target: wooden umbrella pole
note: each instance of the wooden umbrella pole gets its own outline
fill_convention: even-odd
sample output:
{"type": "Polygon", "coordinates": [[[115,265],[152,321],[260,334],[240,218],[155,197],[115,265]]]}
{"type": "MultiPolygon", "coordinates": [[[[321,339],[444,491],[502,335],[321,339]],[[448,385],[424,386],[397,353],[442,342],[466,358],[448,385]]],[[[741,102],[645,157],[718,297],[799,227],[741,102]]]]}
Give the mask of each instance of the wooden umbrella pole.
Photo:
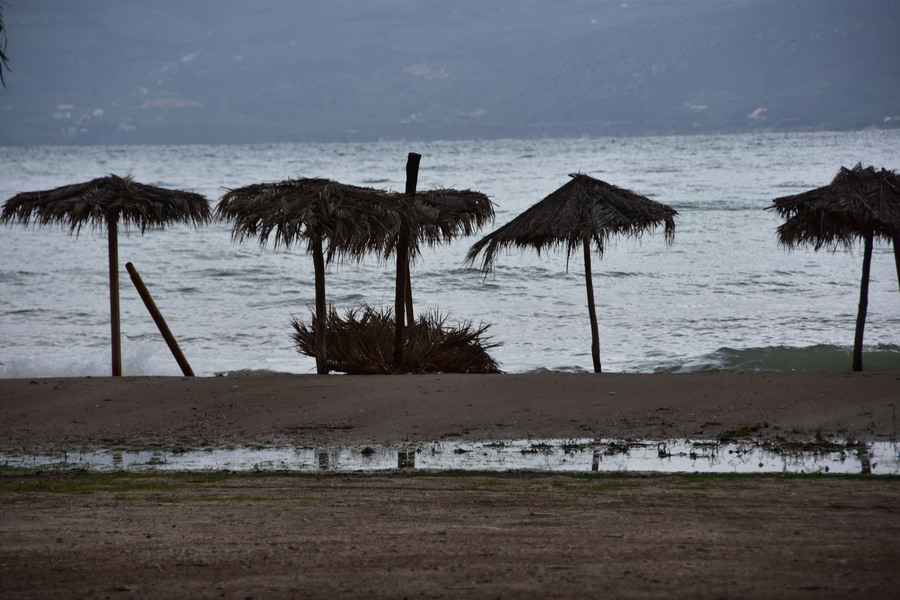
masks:
{"type": "MultiPolygon", "coordinates": [[[[393,363],[393,369],[397,370],[401,367],[403,358],[403,347],[405,338],[404,321],[404,313],[409,262],[410,232],[401,226],[398,236],[397,253],[397,265],[395,299],[395,333],[393,363]]],[[[407,176],[405,192],[408,196],[408,201],[411,205],[416,191],[419,166],[421,155],[410,152],[408,156],[406,171],[407,176]]]]}
{"type": "Polygon", "coordinates": [[[402,363],[403,353],[403,345],[405,336],[404,321],[405,312],[406,264],[408,252],[408,235],[405,231],[401,231],[399,235],[397,251],[397,264],[395,298],[395,333],[394,348],[392,364],[394,370],[399,369],[402,363]]]}
{"type": "Polygon", "coordinates": [[[325,291],[325,275],[324,256],[321,233],[316,230],[313,240],[313,260],[315,275],[316,336],[316,365],[318,374],[328,374],[328,370],[326,354],[326,335],[327,313],[325,291]]]}
{"type": "Polygon", "coordinates": [[[596,373],[602,373],[599,352],[599,335],[592,281],[590,239],[586,238],[583,243],[584,249],[584,262],[588,307],[590,319],[591,333],[592,340],[591,349],[594,371],[596,373]]]}
{"type": "Polygon", "coordinates": [[[407,326],[414,324],[414,316],[413,301],[411,287],[411,278],[410,273],[409,258],[407,253],[406,276],[405,275],[406,283],[405,289],[406,321],[407,326]]]}
{"type": "Polygon", "coordinates": [[[122,371],[119,293],[117,238],[117,221],[118,215],[111,213],[108,217],[108,244],[109,266],[110,297],[112,372],[112,376],[122,376],[122,371]]]}
{"type": "Polygon", "coordinates": [[[852,371],[857,372],[863,370],[862,363],[862,348],[864,331],[867,309],[867,301],[871,259],[873,250],[873,233],[867,233],[865,237],[865,243],[864,258],[860,291],[860,296],[856,328],[852,365],[852,371]]]}
{"type": "Polygon", "coordinates": [[[175,338],[171,332],[150,293],[136,269],[131,262],[127,262],[126,268],[135,287],[173,355],[184,375],[189,377],[193,377],[194,373],[182,352],[175,338]]]}

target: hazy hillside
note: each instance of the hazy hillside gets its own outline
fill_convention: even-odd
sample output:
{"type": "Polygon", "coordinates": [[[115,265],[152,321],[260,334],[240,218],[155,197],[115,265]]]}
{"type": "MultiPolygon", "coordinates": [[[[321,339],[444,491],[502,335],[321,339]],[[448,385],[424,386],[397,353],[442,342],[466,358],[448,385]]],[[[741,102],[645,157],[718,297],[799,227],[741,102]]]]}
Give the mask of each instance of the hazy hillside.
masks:
{"type": "Polygon", "coordinates": [[[2,6],[11,68],[0,92],[0,145],[59,143],[223,143],[314,140],[431,139],[632,134],[780,129],[849,129],[900,125],[900,4],[894,0],[490,0],[332,0],[328,2],[287,0],[157,0],[151,3],[122,0],[6,0],[2,6]]]}

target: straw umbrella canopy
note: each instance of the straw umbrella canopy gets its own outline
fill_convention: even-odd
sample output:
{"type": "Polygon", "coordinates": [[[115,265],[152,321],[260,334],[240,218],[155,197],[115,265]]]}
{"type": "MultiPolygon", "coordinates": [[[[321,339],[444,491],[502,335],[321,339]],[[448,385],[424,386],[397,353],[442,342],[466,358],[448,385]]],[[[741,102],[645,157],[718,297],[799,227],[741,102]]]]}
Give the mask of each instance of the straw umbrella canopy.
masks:
{"type": "Polygon", "coordinates": [[[483,193],[471,190],[459,190],[443,188],[417,193],[415,206],[420,216],[417,223],[417,227],[420,243],[434,245],[450,242],[460,236],[470,236],[486,224],[493,221],[495,215],[493,202],[483,193]]]}
{"type": "Polygon", "coordinates": [[[385,191],[349,185],[322,178],[287,179],[279,183],[255,184],[228,191],[219,202],[216,211],[217,217],[233,221],[232,238],[239,242],[249,237],[258,237],[260,246],[265,246],[270,236],[274,235],[274,245],[288,248],[297,242],[305,242],[307,251],[314,257],[317,331],[316,352],[317,373],[328,373],[325,351],[326,312],[324,270],[326,263],[336,259],[360,260],[368,253],[384,254],[401,227],[411,227],[404,220],[412,217],[399,200],[385,191]]]}
{"type": "Polygon", "coordinates": [[[768,209],[775,211],[786,220],[777,230],[779,242],[789,248],[801,245],[809,245],[818,250],[824,247],[852,246],[854,242],[861,239],[864,245],[864,254],[852,367],[854,371],[862,371],[862,344],[867,307],[868,285],[872,252],[875,239],[881,239],[893,245],[899,284],[900,280],[900,177],[895,172],[857,164],[852,170],[842,166],[830,184],[799,194],[776,198],[768,209]]]}
{"type": "Polygon", "coordinates": [[[69,233],[78,234],[85,225],[95,228],[106,227],[108,236],[112,354],[112,376],[121,376],[121,355],[119,310],[117,228],[120,221],[126,226],[139,227],[142,234],[148,228],[162,228],[167,224],[182,223],[198,226],[210,220],[210,209],[207,199],[200,194],[157,187],[136,182],[131,178],[111,175],[86,182],[59,187],[51,190],[20,193],[7,201],[0,216],[0,222],[19,222],[27,225],[32,221],[39,226],[58,223],[69,227],[69,233]]]}
{"type": "Polygon", "coordinates": [[[583,251],[588,305],[592,338],[592,357],[595,372],[601,372],[599,353],[599,337],[594,300],[591,269],[591,247],[602,257],[607,241],[614,236],[621,235],[638,237],[664,225],[666,243],[673,242],[676,210],[629,190],[623,189],[583,174],[570,174],[570,181],[505,225],[484,237],[471,247],[466,257],[467,264],[474,264],[481,253],[483,271],[488,272],[492,269],[499,252],[510,247],[535,249],[539,254],[552,249],[565,248],[567,259],[581,247],[583,251]]]}

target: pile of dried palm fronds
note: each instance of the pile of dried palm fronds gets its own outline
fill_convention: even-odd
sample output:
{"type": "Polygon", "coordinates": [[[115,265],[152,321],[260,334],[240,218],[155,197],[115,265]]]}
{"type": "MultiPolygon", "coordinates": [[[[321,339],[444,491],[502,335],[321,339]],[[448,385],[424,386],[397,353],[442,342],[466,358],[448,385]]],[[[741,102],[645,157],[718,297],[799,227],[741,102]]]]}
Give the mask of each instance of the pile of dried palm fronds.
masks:
{"type": "MultiPolygon", "coordinates": [[[[430,311],[405,328],[406,344],[400,368],[395,370],[392,365],[394,342],[394,319],[391,309],[380,310],[364,304],[347,310],[343,319],[332,306],[328,312],[326,335],[326,358],[329,370],[352,374],[425,373],[500,373],[498,366],[486,351],[499,345],[483,337],[490,325],[475,326],[470,322],[459,322],[455,328],[447,325],[447,318],[436,310],[430,311]]],[[[298,352],[315,357],[315,330],[316,316],[314,311],[309,325],[295,318],[291,321],[295,331],[292,335],[298,352]]]]}

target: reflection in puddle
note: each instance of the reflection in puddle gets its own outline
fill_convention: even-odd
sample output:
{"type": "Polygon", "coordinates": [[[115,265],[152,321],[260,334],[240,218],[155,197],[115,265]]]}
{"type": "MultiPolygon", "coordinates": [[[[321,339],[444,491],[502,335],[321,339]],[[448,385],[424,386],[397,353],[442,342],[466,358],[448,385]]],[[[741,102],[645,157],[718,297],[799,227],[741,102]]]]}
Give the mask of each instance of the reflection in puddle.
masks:
{"type": "Polygon", "coordinates": [[[318,466],[319,470],[330,470],[331,460],[328,452],[318,452],[318,466]]]}
{"type": "Polygon", "coordinates": [[[410,469],[415,468],[415,463],[416,451],[407,449],[398,451],[397,456],[398,454],[397,467],[399,469],[410,469]]]}
{"type": "Polygon", "coordinates": [[[684,440],[644,441],[579,439],[558,440],[512,440],[488,442],[439,442],[351,447],[302,448],[294,447],[208,449],[188,452],[156,451],[97,451],[39,455],[0,455],[0,464],[8,467],[105,470],[126,470],[341,471],[375,471],[397,469],[494,471],[640,472],[761,473],[859,473],[883,475],[900,475],[900,444],[892,442],[777,445],[761,442],[727,442],[684,440]]]}

